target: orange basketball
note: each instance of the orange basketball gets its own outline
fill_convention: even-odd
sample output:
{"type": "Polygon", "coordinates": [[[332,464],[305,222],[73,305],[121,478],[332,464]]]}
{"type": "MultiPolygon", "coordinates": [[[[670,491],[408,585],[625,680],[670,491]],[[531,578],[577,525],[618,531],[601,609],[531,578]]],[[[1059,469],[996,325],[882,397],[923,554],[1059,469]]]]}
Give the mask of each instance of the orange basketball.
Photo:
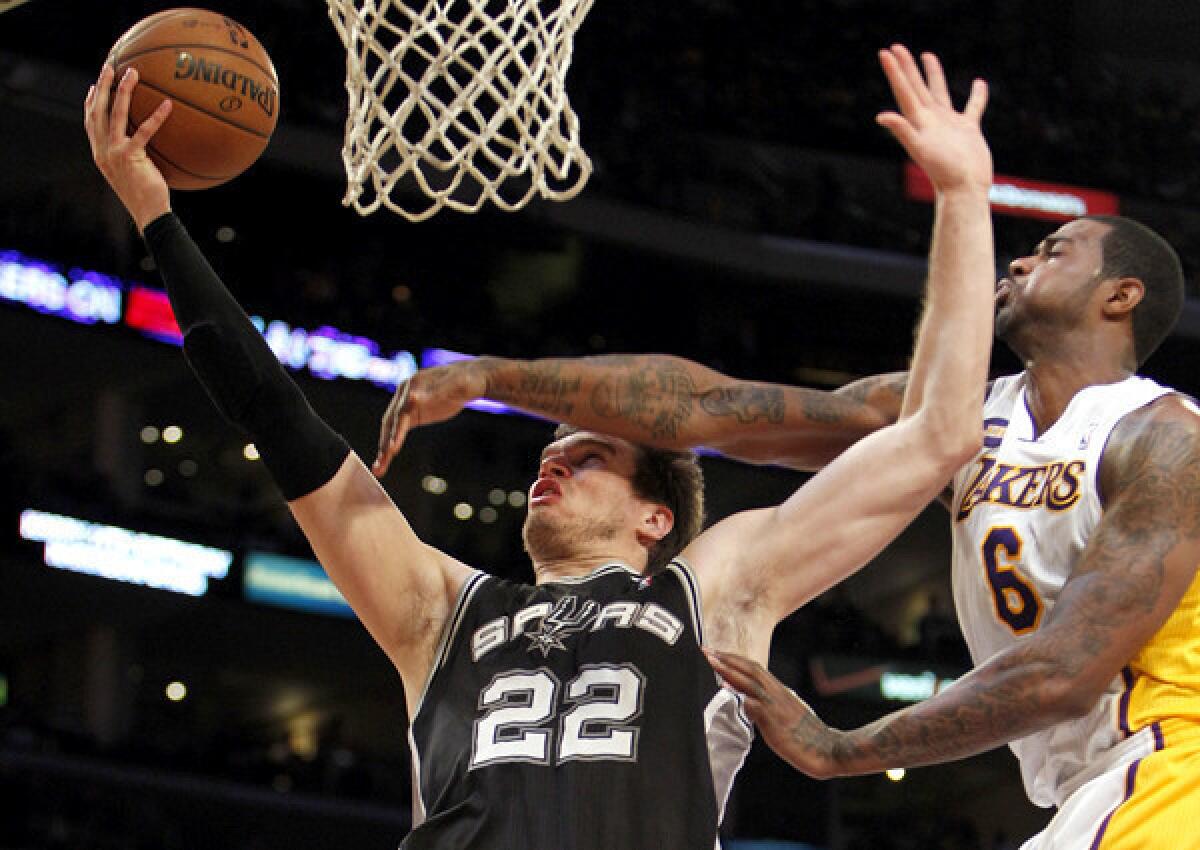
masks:
{"type": "Polygon", "coordinates": [[[118,80],[129,66],[138,69],[139,83],[133,91],[130,109],[131,130],[147,118],[165,97],[174,101],[171,114],[149,144],[147,151],[173,189],[199,189],[216,186],[242,173],[261,156],[276,126],[280,105],[278,79],[269,55],[246,28],[226,16],[202,9],[182,8],[157,12],[134,25],[114,45],[108,57],[118,80]]]}

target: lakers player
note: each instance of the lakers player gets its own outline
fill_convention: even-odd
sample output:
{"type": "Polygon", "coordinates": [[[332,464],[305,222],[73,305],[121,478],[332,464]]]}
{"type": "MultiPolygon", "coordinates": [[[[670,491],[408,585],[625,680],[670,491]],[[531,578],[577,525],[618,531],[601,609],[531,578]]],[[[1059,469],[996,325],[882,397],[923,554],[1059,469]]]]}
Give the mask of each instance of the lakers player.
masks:
{"type": "MultiPolygon", "coordinates": [[[[1200,553],[1200,419],[1192,401],[1134,373],[1177,321],[1183,298],[1183,278],[1176,254],[1157,234],[1125,218],[1095,217],[1070,222],[1046,238],[1030,256],[1015,261],[996,289],[996,332],[1027,363],[1025,372],[993,382],[984,409],[982,450],[956,474],[946,500],[952,509],[954,590],[958,616],[978,669],[931,700],[849,733],[829,729],[760,665],[726,652],[711,659],[723,677],[748,695],[748,711],[778,753],[811,776],[829,777],[952,760],[1011,742],[1031,801],[1060,809],[1048,828],[1023,850],[1111,850],[1182,847],[1177,836],[1194,833],[1200,809],[1200,588],[1194,577],[1200,553]]],[[[437,419],[477,393],[661,445],[708,444],[745,459],[811,468],[896,415],[907,375],[869,378],[835,393],[732,380],[679,358],[653,356],[457,364],[423,387],[419,375],[410,395],[409,418],[437,419]]],[[[404,435],[392,412],[381,433],[381,465],[404,435]]]]}
{"type": "Polygon", "coordinates": [[[222,413],[252,438],[318,557],[400,674],[406,694],[414,765],[414,828],[404,848],[530,848],[534,850],[646,847],[685,850],[715,846],[721,807],[750,739],[735,696],[721,688],[700,650],[703,640],[765,661],[774,624],[789,612],[865,562],[902,529],[976,448],[991,325],[990,153],[979,129],[987,88],[977,81],[962,113],[954,109],[937,59],[924,56],[924,73],[904,48],[894,47],[879,57],[900,109],[879,117],[939,187],[926,312],[915,350],[913,377],[897,423],[860,442],[778,507],[734,514],[688,542],[695,499],[673,497],[672,475],[687,492],[686,459],[650,453],[630,441],[586,431],[561,434],[544,451],[532,486],[524,538],[537,582],[533,586],[495,580],[421,541],[347,444],[316,415],[174,215],[166,185],[144,148],[173,107],[164,105],[129,136],[126,120],[136,76],[132,71],[112,91],[112,70],[106,67],[85,103],[85,124],[96,163],[142,232],[163,275],[191,366],[222,413]]]}
{"type": "Polygon", "coordinates": [[[1059,807],[1047,828],[1024,845],[1023,850],[1147,850],[1200,846],[1195,824],[1200,823],[1200,603],[1200,412],[1191,400],[1133,372],[1166,336],[1180,313],[1184,288],[1179,260],[1165,240],[1141,225],[1123,218],[1095,217],[1070,222],[1046,238],[1030,256],[1015,261],[997,287],[997,332],[1026,363],[1026,371],[994,382],[984,407],[984,444],[978,456],[954,476],[952,504],[954,594],[960,622],[977,668],[936,697],[857,730],[842,733],[823,725],[804,704],[757,664],[726,653],[712,658],[724,679],[750,695],[748,709],[778,753],[811,776],[828,777],[948,761],[1009,742],[1018,759],[1027,793],[1035,804],[1059,807]]]}

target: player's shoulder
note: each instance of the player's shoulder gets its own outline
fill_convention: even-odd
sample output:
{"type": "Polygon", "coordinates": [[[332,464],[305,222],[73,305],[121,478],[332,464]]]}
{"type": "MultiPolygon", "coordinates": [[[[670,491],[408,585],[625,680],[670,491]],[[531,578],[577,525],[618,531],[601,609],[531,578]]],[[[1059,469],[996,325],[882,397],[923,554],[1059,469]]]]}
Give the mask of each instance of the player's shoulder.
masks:
{"type": "Polygon", "coordinates": [[[1103,488],[1106,494],[1113,494],[1135,480],[1145,480],[1148,473],[1170,479],[1183,475],[1193,475],[1200,466],[1200,405],[1189,396],[1171,391],[1125,414],[1116,424],[1102,456],[1103,488]]]}
{"type": "Polygon", "coordinates": [[[1168,433],[1176,439],[1200,439],[1200,406],[1195,399],[1176,391],[1168,391],[1145,404],[1135,408],[1127,413],[1116,423],[1110,445],[1120,445],[1149,438],[1154,439],[1157,435],[1168,433]]]}

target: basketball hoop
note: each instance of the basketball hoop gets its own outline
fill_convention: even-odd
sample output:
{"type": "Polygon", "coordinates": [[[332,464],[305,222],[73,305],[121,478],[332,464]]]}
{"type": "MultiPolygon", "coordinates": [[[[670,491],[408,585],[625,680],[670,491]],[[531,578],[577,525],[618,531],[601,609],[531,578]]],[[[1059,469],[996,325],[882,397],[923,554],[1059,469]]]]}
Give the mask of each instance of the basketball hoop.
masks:
{"type": "Polygon", "coordinates": [[[507,211],[519,209],[535,197],[566,201],[581,192],[593,168],[579,141],[579,122],[569,103],[564,80],[572,59],[573,37],[594,0],[327,0],[330,15],[347,51],[346,87],[350,100],[342,155],[349,185],[343,202],[365,216],[384,206],[415,222],[427,219],[443,207],[475,213],[488,201],[507,211]],[[413,200],[413,184],[425,198],[413,200]]]}

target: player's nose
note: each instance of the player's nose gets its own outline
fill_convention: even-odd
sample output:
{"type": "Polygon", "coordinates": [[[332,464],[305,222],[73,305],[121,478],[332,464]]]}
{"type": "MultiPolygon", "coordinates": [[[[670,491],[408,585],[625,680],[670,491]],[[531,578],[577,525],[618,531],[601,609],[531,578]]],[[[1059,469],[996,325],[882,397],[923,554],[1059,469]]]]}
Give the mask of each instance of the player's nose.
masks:
{"type": "Polygon", "coordinates": [[[1032,257],[1027,256],[1015,258],[1008,263],[1008,271],[1009,277],[1014,278],[1026,276],[1030,273],[1030,269],[1032,257]]]}
{"type": "Polygon", "coordinates": [[[552,454],[544,457],[539,466],[539,477],[566,477],[570,475],[570,468],[564,456],[559,454],[552,454]]]}

